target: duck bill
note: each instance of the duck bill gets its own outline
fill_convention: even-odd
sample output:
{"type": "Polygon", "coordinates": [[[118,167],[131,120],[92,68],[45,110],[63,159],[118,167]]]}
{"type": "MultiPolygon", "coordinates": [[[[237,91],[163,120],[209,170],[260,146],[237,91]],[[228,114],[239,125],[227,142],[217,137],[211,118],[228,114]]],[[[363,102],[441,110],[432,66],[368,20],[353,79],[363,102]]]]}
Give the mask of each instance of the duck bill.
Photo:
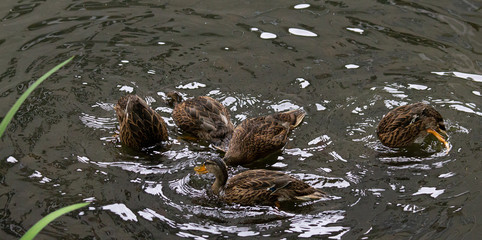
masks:
{"type": "Polygon", "coordinates": [[[208,171],[205,166],[204,163],[203,165],[195,167],[194,170],[199,174],[204,174],[208,173],[208,171]]]}
{"type": "MultiPolygon", "coordinates": [[[[448,142],[437,132],[432,129],[427,129],[427,132],[433,135],[440,141],[443,143],[447,150],[446,152],[448,153],[450,150],[450,146],[448,142]]],[[[442,130],[441,131],[446,135],[446,132],[442,130]]]]}

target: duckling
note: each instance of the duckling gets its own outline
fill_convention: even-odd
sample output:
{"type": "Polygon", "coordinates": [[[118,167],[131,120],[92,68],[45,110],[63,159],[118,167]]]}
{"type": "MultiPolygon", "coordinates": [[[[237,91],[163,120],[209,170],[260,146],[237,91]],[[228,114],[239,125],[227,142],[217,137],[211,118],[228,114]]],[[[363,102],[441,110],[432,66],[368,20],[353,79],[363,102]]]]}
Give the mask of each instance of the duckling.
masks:
{"type": "Polygon", "coordinates": [[[248,170],[238,174],[228,179],[228,174],[226,165],[223,160],[218,159],[206,160],[203,165],[199,166],[194,169],[198,174],[202,174],[211,173],[215,175],[216,179],[211,188],[214,194],[218,196],[227,203],[234,203],[244,205],[254,205],[258,204],[265,205],[275,205],[279,208],[279,202],[284,201],[294,201],[299,200],[304,201],[317,200],[327,196],[324,192],[311,186],[303,181],[282,172],[262,169],[252,170],[248,170]]]}
{"type": "Polygon", "coordinates": [[[377,135],[383,145],[390,147],[404,147],[421,140],[429,134],[432,134],[445,145],[447,152],[451,149],[448,143],[438,132],[447,135],[445,131],[445,125],[442,117],[440,113],[436,111],[433,107],[423,103],[415,103],[398,107],[392,110],[382,118],[377,128],[377,135]]]}
{"type": "Polygon", "coordinates": [[[210,142],[222,149],[226,148],[235,127],[231,121],[229,112],[219,101],[207,96],[200,96],[183,101],[182,98],[178,92],[172,91],[167,94],[175,106],[172,115],[174,121],[181,130],[187,133],[194,135],[196,138],[210,142]]]}
{"type": "Polygon", "coordinates": [[[160,115],[147,105],[145,101],[136,95],[128,95],[120,98],[117,104],[114,108],[117,115],[120,127],[120,131],[119,135],[121,142],[125,145],[134,149],[139,150],[144,147],[152,146],[168,139],[168,134],[166,124],[160,115]]]}
{"type": "Polygon", "coordinates": [[[278,150],[279,150],[287,143],[289,131],[299,125],[305,116],[306,113],[300,109],[258,117],[245,120],[235,128],[224,157],[225,162],[229,165],[243,165],[265,157],[278,150]]]}

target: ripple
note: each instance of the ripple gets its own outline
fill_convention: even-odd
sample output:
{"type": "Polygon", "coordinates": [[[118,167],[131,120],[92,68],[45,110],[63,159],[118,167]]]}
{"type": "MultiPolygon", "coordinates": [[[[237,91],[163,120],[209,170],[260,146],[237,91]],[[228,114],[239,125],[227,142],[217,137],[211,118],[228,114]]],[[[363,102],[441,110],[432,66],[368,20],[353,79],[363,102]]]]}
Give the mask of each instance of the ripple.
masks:
{"type": "Polygon", "coordinates": [[[123,91],[128,93],[132,93],[134,89],[133,87],[129,86],[121,85],[117,85],[117,86],[119,89],[119,91],[123,91]]]}
{"type": "Polygon", "coordinates": [[[427,86],[418,84],[408,84],[408,89],[424,90],[429,90],[431,89],[427,86]]]}
{"type": "Polygon", "coordinates": [[[137,216],[124,204],[120,203],[116,203],[116,204],[107,205],[102,207],[103,210],[108,210],[114,213],[119,216],[125,221],[133,221],[137,222],[137,216]]]}
{"type": "Polygon", "coordinates": [[[290,100],[283,100],[278,103],[279,104],[274,104],[270,105],[271,108],[278,112],[281,112],[296,109],[303,109],[303,108],[297,105],[290,102],[290,100]]]}
{"type": "Polygon", "coordinates": [[[403,211],[408,212],[415,213],[420,212],[424,210],[425,210],[425,208],[417,206],[418,205],[412,204],[396,204],[397,207],[402,207],[403,211]]]}
{"type": "Polygon", "coordinates": [[[89,115],[85,113],[81,113],[81,115],[79,118],[86,127],[97,129],[102,129],[106,130],[115,129],[116,127],[117,120],[118,119],[114,118],[96,117],[96,116],[89,115]]]}
{"type": "Polygon", "coordinates": [[[363,34],[364,30],[359,28],[346,28],[347,30],[361,34],[363,34]]]}
{"type": "Polygon", "coordinates": [[[42,173],[36,170],[35,171],[35,172],[30,175],[29,178],[40,178],[39,183],[47,183],[52,181],[53,180],[49,178],[42,175],[42,173]]]}
{"type": "Polygon", "coordinates": [[[315,103],[315,104],[317,111],[323,111],[327,109],[326,107],[321,104],[317,103],[315,103]]]}
{"type": "Polygon", "coordinates": [[[184,85],[180,85],[175,88],[179,89],[195,89],[202,88],[206,87],[206,84],[201,83],[197,82],[192,82],[184,85]]]}
{"type": "Polygon", "coordinates": [[[296,78],[296,79],[299,83],[301,87],[301,88],[305,88],[309,86],[310,84],[310,82],[303,78],[296,78]]]}
{"type": "Polygon", "coordinates": [[[411,194],[415,196],[416,195],[426,194],[431,196],[432,198],[436,198],[440,195],[444,193],[445,190],[443,189],[438,190],[434,187],[422,187],[417,191],[418,192],[411,194]]]}
{"type": "Polygon", "coordinates": [[[172,173],[178,171],[180,167],[179,165],[169,168],[162,164],[154,165],[145,165],[139,162],[98,162],[90,160],[87,156],[77,156],[77,160],[82,163],[89,164],[93,164],[103,168],[112,167],[117,167],[127,171],[137,173],[143,175],[159,174],[172,173]]]}
{"type": "Polygon", "coordinates": [[[394,85],[398,87],[396,88],[386,86],[382,89],[389,93],[391,93],[394,97],[398,97],[403,99],[404,98],[408,97],[408,95],[404,94],[404,92],[399,89],[400,87],[396,85],[394,85]]]}
{"type": "Polygon", "coordinates": [[[482,112],[475,111],[472,109],[466,106],[456,104],[452,104],[451,106],[450,104],[450,107],[459,111],[463,112],[472,113],[477,115],[482,116],[482,112]]]}
{"type": "Polygon", "coordinates": [[[482,113],[478,108],[475,103],[464,103],[460,101],[448,99],[435,99],[432,101],[438,104],[448,104],[450,108],[454,109],[461,112],[470,113],[475,114],[479,116],[482,116],[482,113]]]}
{"type": "Polygon", "coordinates": [[[314,236],[318,236],[331,235],[335,233],[340,233],[334,236],[330,236],[330,239],[341,239],[343,235],[351,229],[349,227],[337,226],[328,226],[328,225],[337,223],[345,218],[346,211],[338,210],[336,211],[327,211],[314,215],[298,215],[291,219],[290,228],[284,232],[288,233],[302,233],[297,236],[299,237],[306,238],[310,238],[314,236]]]}
{"type": "Polygon", "coordinates": [[[455,176],[456,174],[452,172],[448,172],[448,173],[441,174],[437,177],[442,178],[449,178],[455,176]]]}
{"type": "Polygon", "coordinates": [[[314,155],[306,151],[299,148],[294,148],[292,149],[285,149],[284,152],[285,153],[289,155],[296,156],[300,156],[299,160],[303,161],[304,160],[314,155]]]}
{"type": "Polygon", "coordinates": [[[477,82],[482,82],[482,75],[477,74],[465,73],[459,72],[453,71],[455,72],[430,72],[441,76],[454,76],[456,77],[474,81],[477,82]]]}
{"type": "Polygon", "coordinates": [[[114,108],[115,104],[110,103],[96,102],[95,104],[90,107],[96,108],[94,107],[99,107],[104,110],[109,112],[114,110],[114,108]]]}

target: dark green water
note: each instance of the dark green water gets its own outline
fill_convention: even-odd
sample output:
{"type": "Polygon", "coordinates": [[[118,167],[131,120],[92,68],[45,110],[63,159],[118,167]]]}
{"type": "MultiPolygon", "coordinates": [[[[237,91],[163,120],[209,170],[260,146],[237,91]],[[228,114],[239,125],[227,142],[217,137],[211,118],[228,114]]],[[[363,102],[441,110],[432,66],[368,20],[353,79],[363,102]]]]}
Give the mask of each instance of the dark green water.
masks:
{"type": "Polygon", "coordinates": [[[17,239],[40,218],[61,207],[84,201],[92,201],[90,207],[63,216],[43,230],[38,239],[208,239],[228,237],[265,237],[271,239],[320,238],[329,239],[478,239],[482,232],[481,160],[482,3],[471,0],[435,1],[308,1],[306,7],[295,1],[38,1],[7,0],[0,2],[0,113],[2,117],[31,83],[54,66],[73,55],[78,57],[44,82],[25,102],[0,141],[0,239],[17,239]],[[214,199],[207,190],[212,182],[213,177],[196,175],[192,168],[206,159],[220,156],[206,145],[180,139],[164,97],[169,90],[178,90],[186,96],[208,95],[228,105],[236,125],[246,118],[302,107],[307,113],[305,120],[290,136],[290,141],[281,153],[255,167],[275,169],[294,175],[327,192],[331,199],[301,204],[285,204],[280,210],[265,206],[245,207],[227,205],[214,199]],[[433,105],[445,118],[452,150],[444,155],[442,145],[430,137],[418,148],[400,150],[384,148],[374,135],[377,123],[385,113],[397,106],[422,101],[433,105]],[[133,152],[113,142],[117,124],[113,107],[119,97],[128,93],[142,95],[168,122],[172,146],[165,152],[133,152]]]}

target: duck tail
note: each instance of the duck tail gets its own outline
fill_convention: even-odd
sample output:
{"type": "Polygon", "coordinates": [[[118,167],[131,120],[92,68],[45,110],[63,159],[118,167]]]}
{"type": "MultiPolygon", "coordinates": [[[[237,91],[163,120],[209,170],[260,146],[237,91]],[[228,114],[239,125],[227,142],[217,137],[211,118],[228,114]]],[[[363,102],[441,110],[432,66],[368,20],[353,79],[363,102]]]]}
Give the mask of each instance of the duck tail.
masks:
{"type": "Polygon", "coordinates": [[[302,121],[306,115],[306,114],[307,113],[300,109],[294,109],[296,110],[291,110],[286,112],[278,113],[274,114],[273,116],[274,118],[282,121],[287,122],[290,124],[290,128],[292,129],[298,126],[302,121]]]}
{"type": "Polygon", "coordinates": [[[300,196],[296,196],[294,197],[298,200],[305,201],[318,200],[325,197],[327,195],[323,192],[318,190],[318,191],[315,192],[311,194],[300,196]]]}

